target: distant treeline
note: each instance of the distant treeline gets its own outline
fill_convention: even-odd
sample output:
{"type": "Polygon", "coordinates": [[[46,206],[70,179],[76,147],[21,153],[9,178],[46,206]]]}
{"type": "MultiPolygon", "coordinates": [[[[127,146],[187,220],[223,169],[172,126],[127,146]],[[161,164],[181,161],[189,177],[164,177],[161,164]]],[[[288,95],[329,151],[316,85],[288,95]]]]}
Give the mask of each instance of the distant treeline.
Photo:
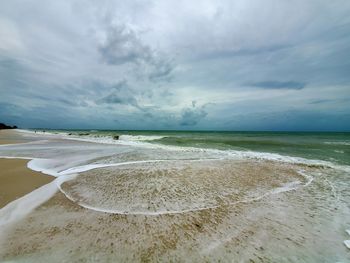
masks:
{"type": "Polygon", "coordinates": [[[3,129],[17,129],[17,126],[9,126],[3,123],[0,123],[0,130],[3,129]]]}

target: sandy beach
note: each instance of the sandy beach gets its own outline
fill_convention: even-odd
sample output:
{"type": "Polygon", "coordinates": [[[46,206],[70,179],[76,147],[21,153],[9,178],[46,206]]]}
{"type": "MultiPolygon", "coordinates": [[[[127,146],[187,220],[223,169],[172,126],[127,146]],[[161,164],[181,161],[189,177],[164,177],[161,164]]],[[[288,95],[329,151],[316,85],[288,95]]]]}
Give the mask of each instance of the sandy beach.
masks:
{"type": "Polygon", "coordinates": [[[350,1],[207,0],[203,1],[108,0],[98,1],[9,0],[0,4],[0,263],[40,263],[91,262],[154,263],[350,263],[350,68],[348,59],[350,51],[350,1]]]}
{"type": "MultiPolygon", "coordinates": [[[[29,193],[43,185],[47,184],[53,180],[53,177],[42,173],[36,172],[27,168],[28,160],[18,159],[10,159],[0,158],[0,209],[12,201],[23,196],[28,193],[29,193]]],[[[12,144],[28,142],[31,140],[27,139],[19,134],[13,130],[2,130],[0,133],[0,144],[12,144]]]]}
{"type": "MultiPolygon", "coordinates": [[[[0,209],[0,261],[33,262],[233,262],[286,262],[346,262],[349,258],[348,250],[342,242],[348,237],[346,231],[350,226],[346,219],[350,214],[347,206],[349,198],[347,176],[342,170],[332,168],[323,163],[280,161],[271,159],[236,157],[222,158],[223,152],[190,150],[128,146],[122,143],[104,144],[72,139],[72,135],[63,136],[58,134],[51,135],[35,134],[36,143],[0,147],[1,156],[29,156],[36,160],[35,166],[55,174],[57,178],[53,187],[58,188],[48,192],[30,193],[9,209],[0,209]],[[26,206],[36,204],[31,209],[26,206]]],[[[26,160],[9,159],[0,163],[4,171],[9,171],[0,178],[7,178],[16,171],[22,169],[28,178],[18,177],[12,187],[12,199],[25,193],[22,185],[32,185],[25,190],[29,191],[45,183],[44,178],[50,177],[39,173],[27,174],[26,160]]],[[[46,185],[37,189],[45,189],[46,185]]]]}
{"type": "Polygon", "coordinates": [[[13,144],[22,143],[26,143],[32,141],[34,140],[25,137],[17,131],[15,130],[0,130],[0,145],[13,144]]]}

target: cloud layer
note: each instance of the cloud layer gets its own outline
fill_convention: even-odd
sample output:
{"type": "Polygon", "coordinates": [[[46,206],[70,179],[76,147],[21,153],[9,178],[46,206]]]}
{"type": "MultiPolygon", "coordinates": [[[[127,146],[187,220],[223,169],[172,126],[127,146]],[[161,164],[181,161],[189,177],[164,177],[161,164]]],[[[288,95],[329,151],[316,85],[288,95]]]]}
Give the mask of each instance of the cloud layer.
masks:
{"type": "Polygon", "coordinates": [[[297,0],[285,2],[274,0],[262,1],[248,0],[205,0],[200,3],[189,1],[156,1],[150,0],[118,1],[106,0],[98,1],[67,0],[59,1],[29,0],[24,2],[19,0],[7,1],[1,0],[0,17],[0,121],[25,127],[126,129],[195,129],[230,130],[350,130],[350,63],[345,59],[350,53],[350,4],[348,0],[326,1],[307,1],[297,0]]]}

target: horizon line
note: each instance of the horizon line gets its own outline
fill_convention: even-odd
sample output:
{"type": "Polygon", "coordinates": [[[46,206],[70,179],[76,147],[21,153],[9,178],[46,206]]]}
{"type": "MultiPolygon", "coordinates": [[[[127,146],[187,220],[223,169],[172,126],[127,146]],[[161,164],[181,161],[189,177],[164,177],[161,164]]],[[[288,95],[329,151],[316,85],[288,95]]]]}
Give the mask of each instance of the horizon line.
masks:
{"type": "Polygon", "coordinates": [[[40,130],[53,130],[76,131],[82,130],[86,131],[88,130],[91,131],[140,131],[140,132],[144,131],[167,132],[272,132],[289,133],[287,132],[294,133],[325,133],[329,132],[336,133],[350,133],[350,130],[216,130],[212,129],[204,130],[192,130],[186,129],[182,130],[170,129],[112,129],[90,128],[80,128],[82,129],[76,128],[42,128],[44,127],[36,128],[25,128],[20,127],[17,129],[40,130]]]}

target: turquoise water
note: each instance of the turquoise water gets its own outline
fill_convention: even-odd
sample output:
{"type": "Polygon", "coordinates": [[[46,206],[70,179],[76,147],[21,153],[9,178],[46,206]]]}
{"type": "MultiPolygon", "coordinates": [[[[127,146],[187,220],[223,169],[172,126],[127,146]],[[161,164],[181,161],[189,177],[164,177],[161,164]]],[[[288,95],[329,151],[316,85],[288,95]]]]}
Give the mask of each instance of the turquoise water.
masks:
{"type": "Polygon", "coordinates": [[[194,147],[206,149],[233,150],[262,152],[273,153],[289,156],[301,157],[311,159],[324,160],[339,164],[350,164],[350,132],[341,133],[329,132],[330,133],[322,132],[317,133],[315,132],[221,132],[177,131],[142,131],[80,130],[69,131],[65,130],[52,130],[49,132],[63,132],[66,134],[78,135],[84,137],[112,137],[119,134],[121,140],[127,140],[157,144],[186,147],[194,147]]]}
{"type": "Polygon", "coordinates": [[[261,152],[277,153],[284,155],[331,161],[341,164],[350,164],[350,133],[286,133],[258,132],[215,132],[211,133],[187,133],[179,134],[163,138],[159,140],[152,141],[152,143],[159,143],[173,145],[188,146],[206,148],[242,150],[247,150],[261,152]]]}

